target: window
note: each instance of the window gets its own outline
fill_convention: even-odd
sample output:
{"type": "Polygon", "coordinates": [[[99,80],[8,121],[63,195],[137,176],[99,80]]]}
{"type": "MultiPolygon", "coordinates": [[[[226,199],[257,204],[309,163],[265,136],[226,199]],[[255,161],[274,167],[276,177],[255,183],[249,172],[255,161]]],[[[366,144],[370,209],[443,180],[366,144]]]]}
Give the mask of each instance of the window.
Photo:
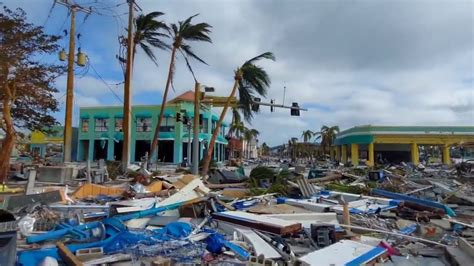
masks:
{"type": "Polygon", "coordinates": [[[203,118],[201,129],[201,132],[204,133],[209,133],[208,130],[208,120],[207,118],[203,118]]]}
{"type": "Polygon", "coordinates": [[[171,117],[165,117],[162,126],[160,127],[160,131],[163,132],[174,132],[175,122],[175,118],[171,117]]]}
{"type": "Polygon", "coordinates": [[[118,132],[122,132],[123,130],[123,118],[115,118],[115,131],[118,132]]]}
{"type": "Polygon", "coordinates": [[[137,118],[137,124],[136,131],[139,132],[151,132],[151,118],[137,118]]]}
{"type": "Polygon", "coordinates": [[[108,119],[100,118],[96,118],[95,121],[95,131],[98,132],[106,132],[108,129],[108,119]]]}
{"type": "Polygon", "coordinates": [[[82,128],[82,132],[88,132],[89,128],[89,119],[81,119],[82,128]]]}

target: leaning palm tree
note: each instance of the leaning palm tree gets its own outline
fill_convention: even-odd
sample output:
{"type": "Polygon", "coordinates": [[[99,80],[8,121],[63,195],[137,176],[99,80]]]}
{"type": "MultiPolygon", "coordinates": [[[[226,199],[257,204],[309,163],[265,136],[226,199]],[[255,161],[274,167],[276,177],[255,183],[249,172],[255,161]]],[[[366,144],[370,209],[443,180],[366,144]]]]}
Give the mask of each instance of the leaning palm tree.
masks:
{"type": "Polygon", "coordinates": [[[310,130],[304,130],[302,133],[303,141],[306,143],[310,141],[314,134],[315,133],[310,130]]]}
{"type": "Polygon", "coordinates": [[[192,50],[189,42],[205,42],[212,43],[211,39],[209,35],[211,26],[206,23],[191,24],[191,20],[199,14],[197,14],[188,18],[184,21],[179,21],[178,24],[170,24],[170,34],[173,41],[169,69],[165,89],[163,96],[159,119],[155,130],[149,157],[150,159],[157,149],[160,129],[164,116],[164,111],[166,107],[167,98],[170,86],[171,86],[173,79],[175,67],[176,53],[179,52],[184,58],[188,68],[195,77],[188,60],[188,57],[195,59],[200,62],[206,64],[208,64],[196,55],[192,50]]]}
{"type": "Polygon", "coordinates": [[[233,98],[235,95],[238,88],[239,92],[239,105],[242,109],[245,118],[248,120],[252,117],[252,113],[251,106],[253,94],[255,92],[260,95],[265,96],[270,83],[270,78],[263,68],[255,64],[258,60],[265,59],[276,60],[272,52],[266,52],[247,61],[241,66],[236,69],[234,73],[234,84],[231,92],[223,109],[212,136],[203,164],[203,175],[207,174],[212,156],[213,150],[218,133],[225,116],[233,98]]]}

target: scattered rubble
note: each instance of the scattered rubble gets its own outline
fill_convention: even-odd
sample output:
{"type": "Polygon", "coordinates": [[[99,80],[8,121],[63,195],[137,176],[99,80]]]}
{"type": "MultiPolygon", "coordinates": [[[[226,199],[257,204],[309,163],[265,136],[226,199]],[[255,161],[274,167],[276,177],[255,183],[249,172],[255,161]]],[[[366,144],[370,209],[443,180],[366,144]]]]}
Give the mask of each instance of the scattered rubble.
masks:
{"type": "Polygon", "coordinates": [[[0,228],[1,240],[7,240],[1,248],[0,259],[10,265],[61,265],[102,265],[120,262],[133,265],[207,264],[212,265],[416,265],[471,265],[474,258],[474,189],[471,169],[439,165],[415,166],[409,164],[389,165],[383,168],[349,167],[322,162],[312,169],[285,167],[254,167],[247,178],[243,168],[234,166],[217,170],[210,178],[203,178],[167,168],[151,172],[139,166],[132,167],[126,175],[115,169],[106,170],[112,165],[101,162],[95,166],[81,166],[77,165],[31,168],[25,170],[26,180],[13,180],[4,186],[0,228]]]}

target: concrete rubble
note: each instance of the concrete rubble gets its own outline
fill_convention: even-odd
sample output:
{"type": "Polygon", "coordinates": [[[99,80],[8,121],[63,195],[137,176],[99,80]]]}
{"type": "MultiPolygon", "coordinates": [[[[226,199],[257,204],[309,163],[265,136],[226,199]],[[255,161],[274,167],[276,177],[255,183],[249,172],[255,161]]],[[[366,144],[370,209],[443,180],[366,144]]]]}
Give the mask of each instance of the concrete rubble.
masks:
{"type": "Polygon", "coordinates": [[[268,167],[256,164],[245,169],[236,167],[224,167],[205,177],[186,174],[186,170],[170,167],[150,171],[135,165],[125,173],[119,173],[102,161],[96,165],[38,166],[32,165],[26,168],[23,177],[10,180],[1,193],[2,205],[0,212],[0,238],[5,245],[0,246],[0,265],[181,265],[185,264],[234,265],[471,265],[474,260],[474,202],[473,169],[459,166],[398,164],[375,168],[345,166],[322,160],[310,168],[298,166],[268,167]]]}

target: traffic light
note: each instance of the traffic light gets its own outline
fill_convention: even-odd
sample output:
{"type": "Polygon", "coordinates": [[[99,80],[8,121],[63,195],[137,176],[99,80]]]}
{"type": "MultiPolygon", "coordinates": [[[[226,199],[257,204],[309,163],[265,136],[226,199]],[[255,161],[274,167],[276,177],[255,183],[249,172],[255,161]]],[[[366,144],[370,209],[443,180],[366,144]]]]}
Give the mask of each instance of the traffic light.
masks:
{"type": "Polygon", "coordinates": [[[273,99],[269,102],[273,105],[270,106],[270,111],[273,112],[274,112],[274,108],[273,103],[274,105],[274,100],[273,99]]]}
{"type": "Polygon", "coordinates": [[[251,106],[252,111],[257,112],[259,111],[259,102],[261,102],[261,99],[259,98],[254,98],[254,99],[251,106]]]}
{"type": "Polygon", "coordinates": [[[177,114],[176,112],[176,122],[182,122],[183,121],[182,118],[182,114],[178,112],[177,114]]]}
{"type": "Polygon", "coordinates": [[[292,107],[296,108],[294,109],[292,108],[290,112],[291,116],[300,116],[300,112],[298,103],[294,102],[292,103],[292,107]]]}
{"type": "Polygon", "coordinates": [[[187,124],[185,125],[189,124],[190,120],[188,116],[185,115],[183,119],[183,124],[187,124]]]}

